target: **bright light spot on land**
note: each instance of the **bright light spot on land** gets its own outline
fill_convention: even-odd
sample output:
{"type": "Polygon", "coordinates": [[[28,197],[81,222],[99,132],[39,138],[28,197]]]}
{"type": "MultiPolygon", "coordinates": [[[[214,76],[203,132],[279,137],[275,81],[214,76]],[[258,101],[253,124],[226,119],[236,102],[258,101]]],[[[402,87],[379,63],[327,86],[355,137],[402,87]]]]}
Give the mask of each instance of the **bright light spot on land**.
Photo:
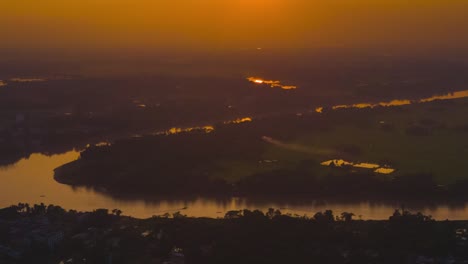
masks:
{"type": "Polygon", "coordinates": [[[111,146],[112,144],[109,142],[101,142],[94,145],[97,147],[111,146]]]}
{"type": "Polygon", "coordinates": [[[2,80],[0,80],[0,87],[5,86],[8,84],[2,80]]]}
{"type": "Polygon", "coordinates": [[[323,107],[319,107],[315,109],[315,112],[319,113],[323,113],[324,108],[323,107]]]}
{"type": "Polygon", "coordinates": [[[141,234],[142,237],[148,237],[152,232],[149,230],[146,231],[142,233],[141,234]]]}
{"type": "Polygon", "coordinates": [[[225,121],[224,124],[237,124],[249,122],[251,122],[254,120],[250,117],[243,117],[245,118],[240,118],[233,120],[229,121],[225,121]]]}
{"type": "Polygon", "coordinates": [[[394,170],[396,169],[390,168],[387,166],[382,166],[378,164],[368,163],[355,163],[343,160],[344,159],[335,159],[333,160],[325,161],[321,163],[321,165],[326,166],[343,167],[351,167],[365,169],[375,169],[374,171],[375,173],[384,174],[390,174],[396,171],[394,170]]]}
{"type": "Polygon", "coordinates": [[[286,90],[298,89],[297,88],[297,86],[291,85],[283,85],[280,81],[270,80],[264,80],[260,78],[252,77],[250,77],[246,79],[249,80],[247,81],[257,84],[264,84],[268,85],[272,88],[280,88],[286,90]]]}

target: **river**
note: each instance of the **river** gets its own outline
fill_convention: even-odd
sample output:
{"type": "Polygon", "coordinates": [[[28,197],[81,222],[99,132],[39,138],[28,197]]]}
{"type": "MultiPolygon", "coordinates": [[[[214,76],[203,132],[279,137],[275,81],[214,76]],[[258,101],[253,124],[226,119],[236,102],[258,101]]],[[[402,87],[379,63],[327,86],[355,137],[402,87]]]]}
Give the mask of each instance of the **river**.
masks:
{"type": "MultiPolygon", "coordinates": [[[[79,152],[71,151],[65,154],[49,156],[38,154],[33,154],[27,159],[23,159],[11,166],[0,168],[0,207],[6,207],[20,202],[32,204],[39,203],[59,205],[66,209],[74,209],[80,211],[89,211],[101,208],[113,209],[118,208],[128,215],[139,218],[145,218],[179,211],[189,216],[200,217],[223,217],[227,211],[245,209],[257,209],[265,211],[269,208],[278,208],[284,213],[313,216],[316,212],[331,209],[337,214],[344,212],[353,212],[357,217],[361,216],[364,219],[385,219],[392,214],[394,210],[401,205],[397,202],[384,203],[366,202],[331,202],[314,200],[297,202],[281,201],[282,202],[254,201],[236,197],[223,200],[212,198],[179,199],[143,200],[131,200],[117,199],[95,191],[83,188],[75,188],[57,183],[53,177],[53,169],[63,164],[73,161],[79,157],[79,152]]],[[[447,219],[454,220],[468,219],[468,209],[466,204],[454,206],[444,204],[436,205],[429,205],[406,205],[408,209],[422,212],[432,216],[436,219],[443,220],[447,219]]]]}
{"type": "MultiPolygon", "coordinates": [[[[0,167],[0,207],[6,207],[20,202],[32,204],[39,203],[59,205],[66,209],[74,209],[80,211],[89,211],[102,208],[123,210],[124,214],[139,218],[145,218],[179,211],[189,216],[200,217],[222,217],[228,211],[246,209],[266,211],[270,208],[280,209],[284,213],[289,213],[295,215],[306,215],[311,216],[317,212],[330,209],[337,214],[344,212],[351,212],[364,219],[386,219],[404,202],[407,209],[421,212],[440,220],[468,220],[468,212],[467,203],[453,205],[443,204],[430,204],[426,203],[410,204],[404,201],[382,202],[356,202],[348,201],[344,202],[308,200],[272,202],[268,200],[259,201],[235,197],[228,199],[221,200],[213,198],[177,199],[144,199],[138,200],[118,199],[96,191],[80,187],[73,187],[56,182],[53,177],[53,169],[75,160],[79,157],[79,151],[70,151],[60,155],[47,156],[42,154],[32,154],[29,158],[20,160],[16,164],[5,167],[0,167]]],[[[425,103],[437,100],[449,100],[468,97],[468,89],[444,95],[437,95],[429,98],[418,100],[399,100],[391,102],[402,102],[404,103],[357,104],[332,107],[331,109],[359,107],[394,106],[415,103],[425,103]]],[[[251,122],[252,118],[245,118],[229,122],[251,122]]],[[[166,133],[177,133],[179,129],[173,129],[166,133]]],[[[211,126],[200,128],[212,130],[211,126]]]]}

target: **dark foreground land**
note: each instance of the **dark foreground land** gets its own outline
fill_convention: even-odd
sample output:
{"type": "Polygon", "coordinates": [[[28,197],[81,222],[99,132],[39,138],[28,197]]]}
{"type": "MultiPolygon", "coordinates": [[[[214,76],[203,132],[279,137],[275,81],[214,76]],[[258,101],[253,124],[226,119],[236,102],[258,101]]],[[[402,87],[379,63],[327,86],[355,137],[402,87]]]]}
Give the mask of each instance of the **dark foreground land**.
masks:
{"type": "Polygon", "coordinates": [[[158,216],[143,220],[122,216],[119,210],[108,211],[103,209],[85,213],[65,210],[56,206],[20,204],[0,210],[0,263],[468,263],[468,221],[433,221],[431,217],[398,210],[387,221],[374,221],[352,220],[352,213],[343,213],[339,216],[334,216],[332,211],[320,212],[311,218],[298,216],[282,215],[279,211],[271,209],[266,213],[258,211],[232,211],[227,213],[223,219],[189,218],[177,213],[158,216]]]}

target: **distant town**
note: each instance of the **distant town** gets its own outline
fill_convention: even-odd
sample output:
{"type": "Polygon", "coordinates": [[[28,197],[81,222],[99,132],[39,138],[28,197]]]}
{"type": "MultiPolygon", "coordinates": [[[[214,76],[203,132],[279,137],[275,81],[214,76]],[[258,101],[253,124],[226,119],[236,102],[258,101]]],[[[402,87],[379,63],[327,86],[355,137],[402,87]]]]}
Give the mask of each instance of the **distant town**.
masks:
{"type": "Polygon", "coordinates": [[[227,212],[223,218],[214,219],[204,218],[190,218],[178,212],[155,216],[148,219],[137,219],[126,216],[118,209],[111,210],[101,209],[90,212],[67,211],[58,206],[39,204],[33,205],[20,204],[0,210],[0,262],[5,264],[22,263],[103,263],[107,264],[128,263],[180,264],[190,263],[286,263],[292,259],[301,262],[342,263],[465,263],[468,256],[468,221],[435,221],[429,216],[400,209],[384,221],[369,221],[357,220],[352,212],[335,213],[331,211],[318,212],[311,217],[282,214],[279,210],[270,209],[266,212],[244,210],[227,212]]]}

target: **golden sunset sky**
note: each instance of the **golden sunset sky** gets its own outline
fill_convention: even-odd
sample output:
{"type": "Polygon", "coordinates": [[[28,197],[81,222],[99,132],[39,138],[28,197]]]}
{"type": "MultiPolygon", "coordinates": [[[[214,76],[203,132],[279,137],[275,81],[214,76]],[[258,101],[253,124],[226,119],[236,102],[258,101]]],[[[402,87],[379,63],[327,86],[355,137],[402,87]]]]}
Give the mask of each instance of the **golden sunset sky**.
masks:
{"type": "Polygon", "coordinates": [[[352,49],[403,50],[410,51],[440,49],[465,49],[468,45],[468,1],[464,0],[0,0],[0,49],[35,51],[59,49],[63,50],[86,51],[129,49],[152,52],[170,49],[192,50],[270,48],[291,50],[329,47],[340,47],[352,49]]]}

